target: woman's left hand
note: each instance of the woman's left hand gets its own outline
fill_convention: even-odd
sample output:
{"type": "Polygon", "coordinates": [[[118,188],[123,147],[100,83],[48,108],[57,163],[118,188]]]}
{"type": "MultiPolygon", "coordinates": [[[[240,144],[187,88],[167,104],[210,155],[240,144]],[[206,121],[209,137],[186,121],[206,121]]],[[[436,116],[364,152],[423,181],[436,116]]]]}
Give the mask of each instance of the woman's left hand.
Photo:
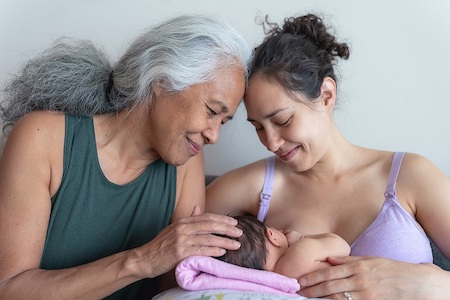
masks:
{"type": "Polygon", "coordinates": [[[322,297],[345,300],[350,299],[356,300],[385,299],[445,299],[450,293],[450,273],[432,264],[414,264],[373,257],[335,257],[327,259],[333,266],[320,271],[312,272],[298,279],[301,286],[300,295],[313,298],[322,297]],[[343,292],[349,292],[351,296],[345,296],[343,292]]]}

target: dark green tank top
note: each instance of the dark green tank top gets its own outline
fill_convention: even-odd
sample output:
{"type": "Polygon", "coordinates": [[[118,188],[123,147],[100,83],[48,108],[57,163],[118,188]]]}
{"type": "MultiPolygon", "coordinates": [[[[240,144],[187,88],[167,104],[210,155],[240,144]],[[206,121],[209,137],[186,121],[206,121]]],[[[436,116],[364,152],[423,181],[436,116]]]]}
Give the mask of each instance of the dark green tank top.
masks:
{"type": "MultiPolygon", "coordinates": [[[[51,214],[43,253],[40,266],[43,269],[60,269],[84,264],[115,253],[142,245],[151,240],[168,224],[174,209],[176,189],[176,167],[167,164],[160,159],[150,164],[140,176],[128,184],[118,185],[111,182],[104,175],[99,164],[92,118],[66,115],[66,128],[64,148],[64,157],[62,181],[58,191],[51,200],[51,214]]],[[[142,280],[114,294],[111,298],[121,299],[133,297],[142,280]]]]}

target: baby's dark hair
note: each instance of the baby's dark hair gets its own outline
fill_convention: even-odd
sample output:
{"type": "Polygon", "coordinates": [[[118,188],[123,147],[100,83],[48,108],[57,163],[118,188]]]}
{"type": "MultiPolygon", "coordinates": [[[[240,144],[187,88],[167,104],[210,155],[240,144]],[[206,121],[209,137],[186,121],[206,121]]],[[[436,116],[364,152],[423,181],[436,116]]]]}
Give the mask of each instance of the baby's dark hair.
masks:
{"type": "Polygon", "coordinates": [[[223,261],[240,266],[255,269],[264,270],[267,255],[266,238],[266,226],[253,215],[244,215],[240,216],[233,216],[238,222],[237,227],[243,230],[243,234],[238,238],[234,238],[241,243],[241,247],[237,250],[228,250],[225,255],[217,258],[223,261]]]}
{"type": "Polygon", "coordinates": [[[329,33],[321,18],[313,14],[308,14],[304,16],[285,18],[283,28],[269,21],[267,15],[263,24],[267,35],[262,44],[255,48],[250,66],[250,77],[256,74],[263,74],[269,80],[274,80],[284,88],[290,94],[300,92],[310,100],[315,99],[320,95],[320,90],[324,77],[330,77],[337,82],[334,67],[336,57],[347,59],[350,54],[349,47],[344,43],[338,43],[333,35],[329,33]]]}

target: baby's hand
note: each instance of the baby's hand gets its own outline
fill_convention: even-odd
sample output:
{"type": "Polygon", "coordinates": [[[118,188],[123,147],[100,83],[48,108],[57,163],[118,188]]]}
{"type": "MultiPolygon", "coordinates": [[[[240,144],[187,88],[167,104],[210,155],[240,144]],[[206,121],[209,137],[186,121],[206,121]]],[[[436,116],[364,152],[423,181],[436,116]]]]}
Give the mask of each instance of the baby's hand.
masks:
{"type": "Polygon", "coordinates": [[[289,246],[296,242],[304,236],[299,233],[299,232],[291,230],[282,230],[283,234],[285,234],[289,246]]]}

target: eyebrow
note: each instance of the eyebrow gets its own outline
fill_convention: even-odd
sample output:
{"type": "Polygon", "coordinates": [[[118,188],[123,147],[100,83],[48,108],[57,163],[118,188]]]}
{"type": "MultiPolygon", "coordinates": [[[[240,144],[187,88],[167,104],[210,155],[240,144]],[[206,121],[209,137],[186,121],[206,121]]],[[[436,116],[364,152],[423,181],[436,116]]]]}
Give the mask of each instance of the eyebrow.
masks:
{"type": "Polygon", "coordinates": [[[221,112],[227,113],[229,112],[229,108],[222,102],[218,100],[212,100],[211,102],[214,104],[219,105],[221,109],[221,112]]]}
{"type": "MultiPolygon", "coordinates": [[[[225,113],[225,114],[229,112],[230,111],[228,107],[222,102],[218,100],[212,100],[211,103],[220,106],[220,113],[225,113]]],[[[233,119],[233,115],[226,117],[228,121],[233,119]]]]}
{"type": "MultiPolygon", "coordinates": [[[[280,112],[285,110],[288,108],[280,108],[282,109],[275,110],[275,111],[268,114],[264,116],[263,115],[263,119],[267,119],[272,117],[279,113],[280,112]]],[[[256,122],[256,120],[249,118],[247,118],[247,121],[252,122],[256,122]]]]}

